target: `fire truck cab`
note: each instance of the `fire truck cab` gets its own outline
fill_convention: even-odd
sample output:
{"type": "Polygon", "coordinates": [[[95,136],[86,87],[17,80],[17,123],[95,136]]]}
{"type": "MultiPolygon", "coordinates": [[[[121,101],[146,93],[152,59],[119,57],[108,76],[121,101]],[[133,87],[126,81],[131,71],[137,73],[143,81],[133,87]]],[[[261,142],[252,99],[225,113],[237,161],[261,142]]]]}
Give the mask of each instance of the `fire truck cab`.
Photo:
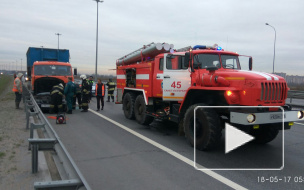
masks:
{"type": "Polygon", "coordinates": [[[288,89],[286,81],[282,77],[266,73],[252,71],[252,59],[249,55],[248,70],[241,70],[239,59],[240,55],[234,52],[225,51],[218,46],[205,46],[199,45],[178,50],[173,50],[173,45],[156,43],[151,43],[117,60],[117,103],[122,103],[125,117],[129,119],[135,119],[139,123],[145,125],[150,124],[154,118],[173,121],[179,125],[179,133],[185,135],[191,145],[194,145],[194,130],[196,135],[196,148],[200,150],[208,150],[214,148],[220,140],[225,123],[229,123],[255,137],[255,142],[264,144],[273,140],[281,129],[290,129],[294,121],[303,119],[303,111],[297,110],[291,110],[291,106],[285,105],[288,89]],[[282,111],[284,115],[284,122],[282,128],[282,111]],[[222,106],[216,109],[211,106],[222,106]],[[255,108],[245,106],[260,106],[255,108]],[[280,108],[268,106],[282,106],[280,108]]]}

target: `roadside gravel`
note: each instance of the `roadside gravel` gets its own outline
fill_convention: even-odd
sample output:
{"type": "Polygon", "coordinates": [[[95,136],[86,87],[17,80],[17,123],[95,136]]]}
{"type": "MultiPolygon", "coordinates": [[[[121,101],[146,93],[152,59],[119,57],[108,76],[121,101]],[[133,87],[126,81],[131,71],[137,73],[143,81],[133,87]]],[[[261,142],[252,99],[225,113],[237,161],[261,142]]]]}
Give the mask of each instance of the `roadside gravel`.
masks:
{"type": "Polygon", "coordinates": [[[31,151],[28,150],[28,146],[29,130],[25,129],[26,125],[26,121],[24,109],[24,106],[22,102],[20,104],[21,109],[15,109],[15,105],[14,100],[15,96],[11,89],[13,85],[13,76],[8,84],[6,89],[2,92],[0,92],[0,190],[15,190],[19,189],[22,190],[33,189],[34,182],[45,181],[45,176],[43,172],[39,172],[36,174],[31,174],[31,151]]]}

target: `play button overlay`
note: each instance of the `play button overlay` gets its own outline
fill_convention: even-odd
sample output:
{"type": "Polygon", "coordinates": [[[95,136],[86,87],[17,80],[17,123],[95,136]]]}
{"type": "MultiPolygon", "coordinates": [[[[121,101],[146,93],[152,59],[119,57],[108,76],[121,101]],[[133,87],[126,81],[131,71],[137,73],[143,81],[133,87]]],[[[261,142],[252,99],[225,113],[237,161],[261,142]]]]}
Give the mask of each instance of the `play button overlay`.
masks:
{"type": "Polygon", "coordinates": [[[254,140],[254,137],[234,127],[227,123],[225,123],[225,152],[226,154],[250,141],[254,140]]]}
{"type": "MultiPolygon", "coordinates": [[[[261,138],[267,138],[263,130],[266,127],[271,127],[272,125],[267,123],[263,124],[255,123],[246,123],[248,114],[242,114],[237,117],[232,114],[229,116],[219,117],[223,119],[219,127],[224,130],[221,131],[222,135],[216,146],[212,150],[201,151],[194,146],[193,151],[194,155],[193,160],[195,170],[212,170],[245,170],[249,171],[256,170],[256,171],[263,170],[282,170],[284,166],[284,109],[279,107],[282,111],[282,120],[281,124],[277,126],[280,130],[276,138],[272,141],[265,144],[258,143],[261,138]]],[[[217,112],[219,115],[223,113],[223,109],[229,110],[231,112],[248,113],[262,107],[258,106],[197,106],[194,110],[193,129],[196,129],[197,117],[201,117],[202,112],[195,112],[201,108],[202,108],[207,112],[217,112]]],[[[195,134],[194,138],[194,145],[198,144],[195,141],[198,140],[198,133],[202,132],[202,130],[194,130],[195,134]]],[[[262,114],[261,114],[259,119],[270,119],[262,114]]],[[[209,126],[204,123],[200,126],[209,126]]],[[[268,108],[275,108],[272,106],[268,108]]],[[[266,110],[267,106],[264,107],[266,110]]]]}

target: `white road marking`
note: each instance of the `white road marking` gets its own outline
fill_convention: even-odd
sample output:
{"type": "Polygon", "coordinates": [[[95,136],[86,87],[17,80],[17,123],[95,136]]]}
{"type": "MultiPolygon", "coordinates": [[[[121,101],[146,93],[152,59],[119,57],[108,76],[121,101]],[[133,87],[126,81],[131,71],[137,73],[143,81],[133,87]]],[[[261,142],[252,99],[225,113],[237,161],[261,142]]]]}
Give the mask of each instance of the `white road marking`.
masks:
{"type": "Polygon", "coordinates": [[[296,124],[300,125],[304,125],[304,123],[293,122],[296,124]]]}
{"type": "MultiPolygon", "coordinates": [[[[115,121],[91,109],[88,110],[91,111],[91,112],[121,128],[132,134],[145,141],[149,143],[166,152],[171,155],[188,164],[189,165],[194,167],[194,162],[191,160],[166,147],[142,135],[115,121]]],[[[242,190],[246,190],[248,189],[244,187],[220,175],[210,170],[199,170],[202,172],[225,184],[230,187],[234,189],[242,190]]],[[[195,165],[199,168],[207,168],[198,164],[195,165]]]]}

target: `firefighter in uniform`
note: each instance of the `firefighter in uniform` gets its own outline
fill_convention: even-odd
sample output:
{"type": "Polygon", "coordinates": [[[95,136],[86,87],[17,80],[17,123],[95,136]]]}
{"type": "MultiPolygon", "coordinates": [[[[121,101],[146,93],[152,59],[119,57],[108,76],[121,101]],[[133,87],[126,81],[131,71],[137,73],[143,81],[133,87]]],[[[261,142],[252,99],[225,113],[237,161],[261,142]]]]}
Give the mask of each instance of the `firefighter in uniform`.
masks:
{"type": "Polygon", "coordinates": [[[108,87],[108,98],[107,102],[110,102],[110,98],[112,98],[113,103],[114,101],[114,94],[115,86],[116,86],[114,82],[113,82],[111,78],[110,78],[108,83],[106,84],[108,87]]]}
{"type": "Polygon", "coordinates": [[[54,86],[53,87],[51,91],[51,96],[50,113],[64,112],[63,111],[63,106],[62,101],[64,88],[62,83],[59,84],[54,86]]]}
{"type": "Polygon", "coordinates": [[[68,77],[68,82],[65,87],[64,92],[64,93],[66,97],[67,105],[68,109],[67,113],[70,114],[72,114],[72,107],[73,99],[74,95],[76,92],[75,84],[72,81],[72,77],[68,77]]]}
{"type": "Polygon", "coordinates": [[[83,110],[80,112],[87,112],[88,110],[88,106],[90,94],[90,91],[91,87],[86,77],[86,75],[81,75],[80,77],[82,80],[82,91],[81,89],[82,97],[82,102],[81,106],[83,110]]]}
{"type": "Polygon", "coordinates": [[[95,94],[97,101],[97,110],[95,111],[99,111],[100,109],[100,101],[102,106],[101,109],[102,111],[104,107],[104,98],[105,90],[104,85],[101,81],[101,79],[98,79],[98,82],[96,83],[95,94]]]}
{"type": "Polygon", "coordinates": [[[88,81],[90,85],[90,95],[89,100],[91,100],[92,96],[92,88],[94,81],[93,80],[93,76],[90,76],[88,81]]]}
{"type": "Polygon", "coordinates": [[[15,96],[15,108],[18,109],[19,109],[20,101],[21,103],[22,93],[22,83],[21,79],[23,75],[22,73],[18,73],[14,81],[14,85],[12,90],[15,94],[16,98],[15,96]]]}
{"type": "Polygon", "coordinates": [[[79,109],[81,109],[81,89],[79,84],[75,84],[76,89],[76,93],[73,98],[73,109],[77,108],[76,107],[76,98],[78,102],[79,109]]]}

